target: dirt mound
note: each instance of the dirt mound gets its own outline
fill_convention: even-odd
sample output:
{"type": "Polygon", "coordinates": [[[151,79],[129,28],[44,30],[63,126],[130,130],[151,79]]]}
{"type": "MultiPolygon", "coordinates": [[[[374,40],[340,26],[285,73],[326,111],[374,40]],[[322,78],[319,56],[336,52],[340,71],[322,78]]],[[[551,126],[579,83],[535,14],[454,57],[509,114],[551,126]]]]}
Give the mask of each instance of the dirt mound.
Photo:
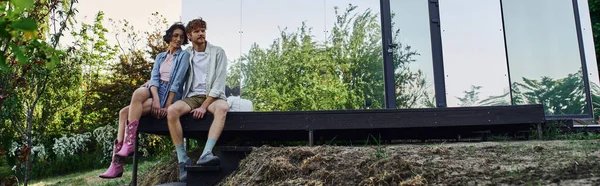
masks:
{"type": "Polygon", "coordinates": [[[238,171],[222,182],[222,185],[357,185],[394,185],[407,184],[418,185],[424,183],[422,177],[414,172],[420,172],[420,164],[406,161],[402,157],[397,155],[386,158],[377,158],[374,154],[376,150],[369,148],[333,147],[322,146],[320,147],[305,147],[283,148],[262,147],[257,149],[241,162],[238,171]]]}
{"type": "Polygon", "coordinates": [[[151,186],[164,183],[174,182],[178,182],[178,175],[177,156],[173,154],[169,159],[165,160],[161,160],[157,165],[139,177],[138,184],[144,186],[151,186]]]}
{"type": "Polygon", "coordinates": [[[525,184],[562,185],[592,185],[600,182],[600,140],[591,141],[543,141],[464,143],[421,145],[398,145],[383,147],[334,147],[330,146],[308,147],[286,147],[282,148],[266,147],[257,148],[245,159],[240,164],[238,170],[221,182],[221,185],[496,185],[500,184],[519,185],[525,184]]]}
{"type": "MultiPolygon", "coordinates": [[[[160,160],[155,166],[145,173],[139,176],[138,185],[145,186],[153,186],[159,184],[174,182],[178,182],[178,175],[179,173],[177,156],[175,152],[172,152],[172,155],[167,159],[160,160]]],[[[199,158],[201,154],[203,149],[197,149],[188,153],[188,155],[193,162],[194,162],[199,158]]]]}

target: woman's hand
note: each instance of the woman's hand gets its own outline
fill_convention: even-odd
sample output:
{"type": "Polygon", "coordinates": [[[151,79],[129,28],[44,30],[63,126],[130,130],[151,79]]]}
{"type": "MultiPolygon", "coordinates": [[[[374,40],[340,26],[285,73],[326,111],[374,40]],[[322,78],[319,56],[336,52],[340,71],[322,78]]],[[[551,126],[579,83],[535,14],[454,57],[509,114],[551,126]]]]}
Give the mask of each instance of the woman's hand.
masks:
{"type": "Polygon", "coordinates": [[[161,112],[160,103],[159,99],[153,99],[152,104],[152,115],[153,115],[158,119],[160,116],[161,112]]]}

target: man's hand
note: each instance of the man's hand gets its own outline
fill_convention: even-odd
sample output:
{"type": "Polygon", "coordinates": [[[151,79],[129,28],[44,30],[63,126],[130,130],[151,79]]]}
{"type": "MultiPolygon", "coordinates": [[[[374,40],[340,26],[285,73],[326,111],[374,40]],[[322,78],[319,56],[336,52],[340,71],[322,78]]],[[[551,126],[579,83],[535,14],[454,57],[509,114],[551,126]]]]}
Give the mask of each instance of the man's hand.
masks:
{"type": "Polygon", "coordinates": [[[159,119],[162,119],[166,117],[167,115],[167,108],[161,108],[160,110],[159,119]]]}
{"type": "Polygon", "coordinates": [[[206,112],[206,109],[202,107],[200,107],[195,109],[194,109],[189,113],[193,114],[193,118],[198,119],[202,119],[206,112]]]}

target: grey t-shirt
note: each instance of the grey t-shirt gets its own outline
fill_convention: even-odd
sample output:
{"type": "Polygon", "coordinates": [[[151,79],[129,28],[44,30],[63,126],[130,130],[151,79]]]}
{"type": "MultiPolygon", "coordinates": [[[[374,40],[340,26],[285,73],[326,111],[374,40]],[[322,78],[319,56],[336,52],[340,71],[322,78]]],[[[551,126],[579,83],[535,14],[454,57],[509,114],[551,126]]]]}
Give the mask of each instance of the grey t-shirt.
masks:
{"type": "Polygon", "coordinates": [[[192,88],[191,92],[189,93],[187,97],[191,97],[197,95],[207,95],[206,86],[207,70],[209,59],[208,55],[204,52],[198,52],[194,51],[192,57],[192,62],[195,77],[193,77],[192,88]]]}

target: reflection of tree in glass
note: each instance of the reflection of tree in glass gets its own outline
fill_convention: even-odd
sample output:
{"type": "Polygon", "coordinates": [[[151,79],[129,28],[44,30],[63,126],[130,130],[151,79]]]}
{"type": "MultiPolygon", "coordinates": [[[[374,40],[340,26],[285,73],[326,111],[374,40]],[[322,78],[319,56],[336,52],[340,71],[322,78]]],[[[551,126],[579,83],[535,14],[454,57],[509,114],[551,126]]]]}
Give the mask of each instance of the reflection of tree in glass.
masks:
{"type": "Polygon", "coordinates": [[[241,76],[241,64],[239,60],[235,60],[233,61],[229,61],[228,64],[228,69],[227,74],[226,85],[229,87],[235,87],[240,86],[241,76]]]}
{"type": "Polygon", "coordinates": [[[583,76],[580,69],[578,72],[571,74],[564,78],[555,80],[549,77],[544,76],[539,80],[530,79],[523,77],[522,82],[514,82],[512,86],[513,98],[514,103],[518,105],[529,104],[543,104],[546,114],[558,115],[567,114],[586,114],[585,106],[586,104],[585,100],[583,76]]]}
{"type": "MultiPolygon", "coordinates": [[[[250,48],[247,54],[243,55],[240,62],[231,67],[228,74],[228,85],[242,84],[245,97],[253,101],[255,110],[262,111],[321,110],[333,110],[373,108],[384,108],[384,96],[383,63],[381,41],[381,28],[377,14],[368,9],[361,13],[355,13],[356,7],[351,5],[340,15],[336,6],[335,11],[337,19],[326,41],[322,43],[314,42],[310,29],[303,23],[297,31],[289,33],[286,29],[280,30],[280,36],[267,48],[261,48],[255,44],[250,48]]],[[[413,61],[410,56],[418,54],[409,51],[410,46],[396,48],[395,62],[396,68],[396,84],[400,94],[397,98],[398,107],[406,108],[416,104],[419,99],[414,97],[426,97],[424,93],[420,93],[416,91],[407,91],[409,87],[418,89],[425,84],[421,72],[411,73],[406,66],[413,61]]]]}
{"type": "Polygon", "coordinates": [[[594,82],[591,82],[590,80],[591,94],[591,98],[593,109],[594,116],[599,119],[600,119],[600,85],[599,85],[594,82]]]}
{"type": "Polygon", "coordinates": [[[459,106],[463,107],[472,106],[493,106],[510,105],[509,98],[509,92],[506,92],[500,95],[496,96],[490,96],[487,98],[483,100],[479,100],[480,89],[484,87],[472,85],[470,90],[468,91],[464,91],[464,96],[462,97],[456,97],[459,101],[459,106]]]}
{"type": "Polygon", "coordinates": [[[478,91],[483,87],[481,86],[476,86],[472,85],[470,91],[464,91],[464,95],[465,94],[462,98],[456,97],[460,102],[460,104],[459,105],[464,107],[465,106],[473,106],[479,101],[479,97],[478,96],[480,92],[478,91]]]}
{"type": "MultiPolygon", "coordinates": [[[[409,68],[409,64],[415,62],[413,57],[420,55],[420,54],[413,50],[411,50],[411,46],[406,45],[396,42],[399,45],[394,49],[393,58],[395,70],[394,71],[396,106],[398,108],[432,107],[435,107],[434,102],[429,102],[427,90],[431,87],[426,83],[423,72],[419,69],[416,73],[409,68]]],[[[393,36],[395,42],[400,40],[400,29],[396,29],[393,36]]]]}

